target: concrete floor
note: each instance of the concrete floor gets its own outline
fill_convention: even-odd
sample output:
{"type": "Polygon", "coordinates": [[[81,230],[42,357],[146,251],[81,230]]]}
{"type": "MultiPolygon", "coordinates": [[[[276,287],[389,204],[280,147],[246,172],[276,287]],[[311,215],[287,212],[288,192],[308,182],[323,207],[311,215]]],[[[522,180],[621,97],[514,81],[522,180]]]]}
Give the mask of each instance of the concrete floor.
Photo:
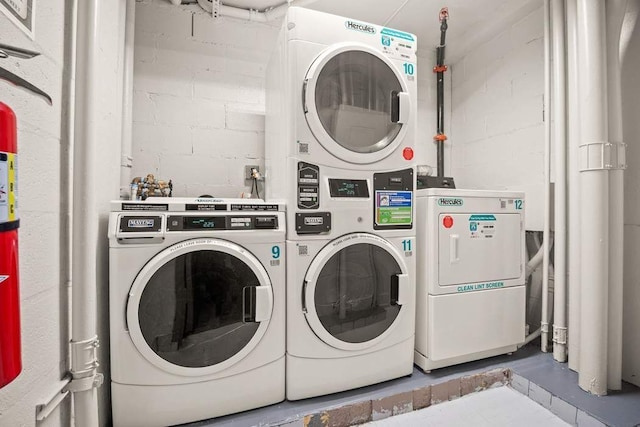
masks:
{"type": "Polygon", "coordinates": [[[427,374],[416,368],[412,375],[383,383],[335,394],[293,402],[287,401],[274,405],[224,417],[188,424],[189,427],[224,427],[269,426],[288,425],[296,427],[301,424],[300,420],[306,415],[320,412],[324,410],[352,404],[366,400],[375,400],[468,375],[484,372],[497,368],[510,368],[513,373],[512,387],[528,396],[542,406],[554,411],[572,424],[593,426],[634,427],[640,424],[640,389],[624,382],[624,390],[602,397],[592,396],[580,389],[577,384],[577,374],[569,369],[567,365],[556,363],[551,354],[539,352],[539,343],[534,342],[511,355],[505,355],[437,370],[427,374]]]}

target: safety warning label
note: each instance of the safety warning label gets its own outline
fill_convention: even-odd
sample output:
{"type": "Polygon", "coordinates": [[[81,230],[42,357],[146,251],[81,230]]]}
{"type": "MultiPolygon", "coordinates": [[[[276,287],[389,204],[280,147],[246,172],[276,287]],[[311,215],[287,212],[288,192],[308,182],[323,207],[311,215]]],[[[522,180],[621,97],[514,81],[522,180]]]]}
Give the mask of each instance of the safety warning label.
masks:
{"type": "Polygon", "coordinates": [[[11,153],[0,152],[0,222],[13,221],[17,219],[17,185],[16,181],[17,171],[17,159],[15,154],[11,153]]]}

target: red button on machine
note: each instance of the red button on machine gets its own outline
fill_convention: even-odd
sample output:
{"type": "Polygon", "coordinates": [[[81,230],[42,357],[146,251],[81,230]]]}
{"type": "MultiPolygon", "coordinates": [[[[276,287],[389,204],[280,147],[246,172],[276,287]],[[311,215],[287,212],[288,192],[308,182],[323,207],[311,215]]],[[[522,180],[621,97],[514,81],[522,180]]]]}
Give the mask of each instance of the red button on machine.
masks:
{"type": "Polygon", "coordinates": [[[414,156],[414,152],[412,148],[408,147],[405,147],[403,150],[403,156],[405,160],[412,160],[414,156]]]}
{"type": "Polygon", "coordinates": [[[443,219],[443,226],[448,229],[452,227],[454,222],[452,217],[450,216],[445,216],[443,219]]]}

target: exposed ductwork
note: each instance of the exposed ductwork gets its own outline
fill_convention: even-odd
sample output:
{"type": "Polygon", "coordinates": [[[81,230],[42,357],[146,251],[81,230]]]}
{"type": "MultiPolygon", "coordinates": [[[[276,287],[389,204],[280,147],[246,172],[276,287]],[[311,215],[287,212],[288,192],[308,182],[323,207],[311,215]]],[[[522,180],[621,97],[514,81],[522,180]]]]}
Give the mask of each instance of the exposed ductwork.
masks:
{"type": "Polygon", "coordinates": [[[206,11],[210,13],[215,17],[224,16],[251,21],[260,22],[268,22],[276,20],[284,16],[289,6],[305,6],[318,0],[288,0],[284,1],[264,0],[233,0],[228,2],[228,4],[224,4],[219,0],[199,0],[193,1],[169,0],[172,4],[177,5],[196,2],[206,11]]]}

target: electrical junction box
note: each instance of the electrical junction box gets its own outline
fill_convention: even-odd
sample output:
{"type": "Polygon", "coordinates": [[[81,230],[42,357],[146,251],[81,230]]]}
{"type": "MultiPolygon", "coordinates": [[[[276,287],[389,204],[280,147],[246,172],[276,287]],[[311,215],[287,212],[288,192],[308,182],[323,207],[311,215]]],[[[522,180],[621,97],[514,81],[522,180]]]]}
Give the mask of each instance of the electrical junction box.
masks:
{"type": "Polygon", "coordinates": [[[417,234],[417,305],[415,363],[425,371],[515,351],[525,338],[526,291],[525,286],[525,213],[524,192],[442,189],[416,190],[417,208],[416,230],[417,234]]]}

